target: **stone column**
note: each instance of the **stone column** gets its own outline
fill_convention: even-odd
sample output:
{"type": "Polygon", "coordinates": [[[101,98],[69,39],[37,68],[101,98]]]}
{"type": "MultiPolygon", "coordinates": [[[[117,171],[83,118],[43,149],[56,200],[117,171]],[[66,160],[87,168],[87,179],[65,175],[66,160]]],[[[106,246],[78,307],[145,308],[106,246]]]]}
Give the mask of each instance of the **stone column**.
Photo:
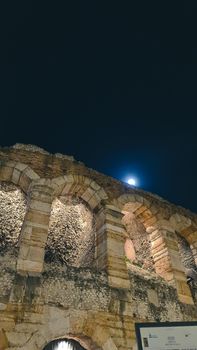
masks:
{"type": "Polygon", "coordinates": [[[195,263],[197,267],[197,241],[196,241],[191,244],[191,248],[195,262],[195,263]]]}
{"type": "Polygon", "coordinates": [[[7,338],[5,334],[4,330],[0,329],[0,350],[3,350],[7,348],[8,347],[8,343],[7,338]]]}
{"type": "Polygon", "coordinates": [[[17,270],[19,274],[35,276],[40,274],[43,269],[45,246],[47,238],[48,230],[51,208],[52,199],[52,194],[53,190],[45,184],[46,185],[38,184],[34,184],[31,188],[29,195],[29,199],[28,208],[25,218],[23,226],[21,232],[20,242],[19,253],[17,264],[17,270]]]}
{"type": "Polygon", "coordinates": [[[156,273],[163,277],[168,282],[176,287],[179,299],[181,301],[188,304],[193,304],[193,301],[189,287],[188,288],[184,267],[181,261],[178,245],[175,234],[173,230],[170,226],[161,224],[161,225],[157,224],[157,229],[153,228],[147,228],[147,232],[150,233],[150,237],[152,252],[156,273]]]}
{"type": "Polygon", "coordinates": [[[125,258],[124,246],[125,240],[125,233],[123,225],[121,221],[122,219],[122,213],[115,206],[106,205],[105,207],[100,209],[99,213],[97,213],[97,228],[96,251],[96,257],[97,267],[101,269],[107,269],[109,285],[113,287],[120,288],[130,288],[130,286],[125,258]]]}

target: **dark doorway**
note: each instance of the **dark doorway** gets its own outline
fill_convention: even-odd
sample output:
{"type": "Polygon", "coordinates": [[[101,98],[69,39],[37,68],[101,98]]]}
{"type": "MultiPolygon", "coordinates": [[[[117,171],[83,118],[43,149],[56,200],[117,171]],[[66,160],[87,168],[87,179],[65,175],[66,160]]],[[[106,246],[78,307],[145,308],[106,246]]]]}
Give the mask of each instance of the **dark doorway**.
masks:
{"type": "Polygon", "coordinates": [[[58,339],[60,340],[55,340],[50,342],[50,343],[45,346],[43,350],[85,350],[85,348],[80,345],[77,341],[70,339],[58,339]]]}

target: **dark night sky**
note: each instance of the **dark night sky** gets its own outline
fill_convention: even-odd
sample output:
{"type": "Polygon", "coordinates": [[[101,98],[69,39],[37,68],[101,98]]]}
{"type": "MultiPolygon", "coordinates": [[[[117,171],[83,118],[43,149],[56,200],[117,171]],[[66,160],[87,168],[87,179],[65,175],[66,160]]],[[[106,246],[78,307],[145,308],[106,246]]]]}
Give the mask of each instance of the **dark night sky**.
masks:
{"type": "Polygon", "coordinates": [[[173,202],[197,211],[197,164],[196,160],[197,146],[197,121],[196,117],[197,73],[197,1],[183,1],[155,2],[147,1],[121,1],[117,2],[83,1],[78,2],[68,1],[6,1],[1,9],[0,32],[1,40],[0,69],[1,101],[0,105],[1,125],[0,145],[8,146],[18,142],[35,144],[51,152],[58,152],[73,155],[90,167],[122,180],[130,173],[139,178],[140,187],[158,194],[173,202]]]}

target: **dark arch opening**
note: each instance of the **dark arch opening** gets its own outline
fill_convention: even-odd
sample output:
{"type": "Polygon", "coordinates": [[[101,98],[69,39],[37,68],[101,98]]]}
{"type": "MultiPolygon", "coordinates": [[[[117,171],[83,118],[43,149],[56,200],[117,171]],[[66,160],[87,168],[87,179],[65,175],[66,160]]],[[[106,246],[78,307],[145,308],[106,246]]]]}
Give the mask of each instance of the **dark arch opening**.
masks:
{"type": "Polygon", "coordinates": [[[86,350],[85,348],[80,345],[80,343],[75,340],[71,339],[57,339],[50,342],[50,343],[45,346],[43,350],[86,350]]]}

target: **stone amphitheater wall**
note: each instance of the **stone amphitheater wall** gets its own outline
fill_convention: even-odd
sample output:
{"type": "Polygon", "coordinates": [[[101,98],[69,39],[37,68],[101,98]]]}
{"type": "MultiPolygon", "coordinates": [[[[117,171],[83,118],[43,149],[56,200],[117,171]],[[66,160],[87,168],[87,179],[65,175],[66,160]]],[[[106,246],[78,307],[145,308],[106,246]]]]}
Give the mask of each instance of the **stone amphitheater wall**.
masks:
{"type": "Polygon", "coordinates": [[[136,344],[134,327],[136,322],[190,320],[197,320],[195,271],[197,259],[197,215],[183,208],[178,207],[155,195],[129,186],[86,167],[83,163],[75,161],[72,156],[52,155],[33,146],[20,146],[0,149],[0,289],[0,349],[19,350],[43,350],[46,345],[55,339],[71,338],[80,342],[86,349],[121,350],[129,350],[136,349],[136,344]],[[189,285],[186,264],[190,259],[194,272],[189,285]],[[128,255],[125,249],[127,241],[128,255]]]}

